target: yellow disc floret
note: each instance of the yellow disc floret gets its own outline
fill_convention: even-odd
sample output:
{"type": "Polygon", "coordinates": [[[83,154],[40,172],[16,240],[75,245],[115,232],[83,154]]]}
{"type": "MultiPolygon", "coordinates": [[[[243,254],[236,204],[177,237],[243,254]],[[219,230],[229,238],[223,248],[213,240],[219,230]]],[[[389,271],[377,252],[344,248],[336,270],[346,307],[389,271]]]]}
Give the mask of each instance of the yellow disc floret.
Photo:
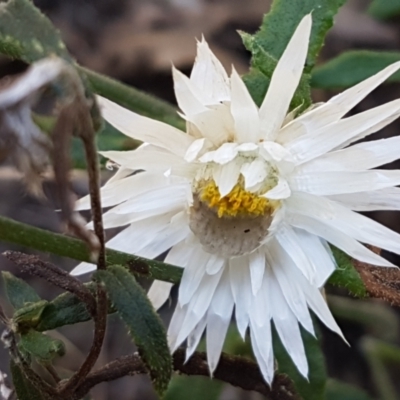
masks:
{"type": "Polygon", "coordinates": [[[215,209],[219,217],[254,216],[254,217],[263,215],[267,213],[271,213],[277,206],[277,201],[270,200],[257,194],[245,190],[240,182],[236,184],[230,193],[223,197],[221,197],[217,186],[213,180],[201,184],[199,189],[200,200],[206,203],[211,208],[215,209]]]}

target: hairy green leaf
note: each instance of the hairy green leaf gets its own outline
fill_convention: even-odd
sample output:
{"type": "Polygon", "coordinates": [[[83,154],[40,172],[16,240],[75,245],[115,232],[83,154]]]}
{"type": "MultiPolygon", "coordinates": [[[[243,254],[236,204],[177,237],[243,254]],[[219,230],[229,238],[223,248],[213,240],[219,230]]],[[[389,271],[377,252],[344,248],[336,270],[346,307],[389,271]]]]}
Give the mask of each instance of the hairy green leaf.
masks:
{"type": "Polygon", "coordinates": [[[38,324],[42,315],[43,311],[48,303],[46,300],[41,300],[34,303],[29,304],[17,310],[16,311],[13,316],[13,322],[17,328],[18,332],[22,333],[27,331],[31,328],[35,328],[38,324]]]}
{"type": "Polygon", "coordinates": [[[17,58],[29,63],[33,62],[50,55],[56,55],[72,62],[72,60],[62,40],[59,32],[53,25],[48,18],[41,13],[39,9],[35,7],[32,1],[28,0],[9,0],[8,2],[0,3],[0,53],[7,55],[13,58],[17,58]]]}
{"type": "MultiPolygon", "coordinates": [[[[312,75],[311,84],[314,87],[324,89],[340,89],[350,87],[377,73],[389,65],[400,60],[400,52],[382,52],[363,50],[350,51],[345,52],[321,66],[315,68],[312,75]]],[[[388,82],[400,81],[400,71],[388,78],[388,82]]]]}
{"type": "Polygon", "coordinates": [[[298,24],[305,15],[312,12],[313,24],[308,54],[304,74],[289,109],[300,107],[305,110],[311,103],[309,80],[309,74],[314,65],[319,51],[323,44],[326,33],[331,27],[333,23],[333,17],[340,7],[344,4],[345,0],[328,0],[324,1],[306,0],[294,2],[290,0],[275,0],[269,13],[265,15],[260,30],[254,35],[242,34],[242,38],[246,48],[252,53],[252,61],[250,73],[244,76],[244,80],[256,103],[260,105],[264,97],[277,62],[283,53],[298,24]]]}
{"type": "Polygon", "coordinates": [[[4,284],[5,292],[7,297],[14,309],[19,309],[27,305],[41,300],[41,299],[34,289],[31,286],[21,279],[16,277],[9,272],[3,271],[2,276],[4,284]]]}
{"type": "Polygon", "coordinates": [[[23,373],[19,365],[18,365],[11,360],[10,367],[13,383],[18,399],[19,400],[46,400],[46,397],[41,394],[27,379],[23,373]]]}
{"type": "Polygon", "coordinates": [[[319,341],[309,333],[302,328],[301,328],[303,340],[306,352],[309,368],[308,380],[303,377],[298,371],[291,359],[287,353],[278,336],[275,329],[273,333],[273,340],[275,355],[278,362],[278,372],[287,374],[293,381],[298,392],[304,399],[311,400],[319,400],[324,399],[325,389],[327,377],[324,356],[320,347],[319,341]]]}
{"type": "Polygon", "coordinates": [[[326,400],[371,400],[373,399],[362,390],[354,386],[333,379],[329,379],[327,383],[326,400]]]}
{"type": "Polygon", "coordinates": [[[378,19],[386,20],[400,15],[400,0],[373,0],[370,5],[368,9],[368,13],[374,17],[378,19]]]}
{"type": "Polygon", "coordinates": [[[328,283],[348,289],[352,294],[358,297],[363,297],[367,296],[366,288],[358,272],[355,268],[352,261],[351,257],[345,253],[335,247],[331,246],[332,251],[338,266],[338,267],[328,280],[328,283]]]}
{"type": "Polygon", "coordinates": [[[22,335],[20,340],[19,345],[23,352],[27,353],[31,356],[36,359],[38,363],[46,364],[50,363],[55,357],[59,356],[63,356],[65,353],[65,347],[62,341],[57,339],[53,339],[46,335],[42,333],[33,330],[29,330],[28,332],[22,335]]]}
{"type": "Polygon", "coordinates": [[[134,277],[123,267],[119,266],[111,266],[105,271],[96,271],[95,276],[103,282],[106,287],[110,300],[121,318],[125,322],[143,360],[149,370],[152,380],[157,391],[161,394],[167,389],[172,373],[172,359],[169,350],[166,337],[166,333],[161,320],[154,310],[144,291],[136,281],[134,277]]]}

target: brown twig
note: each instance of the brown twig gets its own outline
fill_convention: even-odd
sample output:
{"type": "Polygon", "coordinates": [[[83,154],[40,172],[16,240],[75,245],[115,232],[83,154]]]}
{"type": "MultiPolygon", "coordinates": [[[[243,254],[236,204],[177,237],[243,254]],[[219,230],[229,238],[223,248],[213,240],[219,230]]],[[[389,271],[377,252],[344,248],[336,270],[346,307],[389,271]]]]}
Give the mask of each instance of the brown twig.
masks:
{"type": "Polygon", "coordinates": [[[5,251],[2,255],[17,265],[22,271],[44,279],[50,283],[73,294],[86,305],[92,316],[96,315],[96,302],[92,294],[87,287],[82,284],[79,280],[70,275],[62,269],[48,262],[44,262],[34,255],[28,255],[20,252],[12,251],[5,251]]]}
{"type": "MultiPolygon", "coordinates": [[[[354,265],[361,277],[368,293],[370,297],[378,298],[390,303],[392,305],[400,307],[400,270],[396,268],[386,268],[378,267],[355,260],[353,260],[354,265]]],[[[370,247],[374,252],[378,254],[380,253],[380,249],[370,247]]]]}
{"type": "MultiPolygon", "coordinates": [[[[266,396],[271,400],[300,400],[299,396],[296,392],[293,384],[289,377],[283,374],[276,375],[271,388],[266,384],[256,363],[243,357],[231,356],[223,353],[218,366],[214,373],[214,378],[226,382],[243,389],[256,391],[266,396]]],[[[75,393],[73,400],[83,397],[91,388],[100,383],[117,379],[129,375],[134,375],[147,373],[146,369],[139,356],[135,354],[122,357],[108,364],[104,367],[88,375],[86,379],[75,393]]],[[[209,371],[206,359],[206,354],[202,352],[196,352],[185,364],[185,352],[182,348],[175,352],[173,358],[174,368],[177,372],[188,375],[196,375],[209,376],[209,371]]]]}

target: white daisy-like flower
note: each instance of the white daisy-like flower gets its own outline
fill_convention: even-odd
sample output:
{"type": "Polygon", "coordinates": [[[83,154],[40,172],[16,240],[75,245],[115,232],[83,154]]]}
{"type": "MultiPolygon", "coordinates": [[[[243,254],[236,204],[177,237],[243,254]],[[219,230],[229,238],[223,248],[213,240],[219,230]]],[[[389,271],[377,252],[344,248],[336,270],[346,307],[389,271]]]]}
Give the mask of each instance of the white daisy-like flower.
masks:
{"type": "MultiPolygon", "coordinates": [[[[306,58],[312,21],[308,14],[301,21],[276,67],[267,93],[260,108],[256,106],[243,82],[234,69],[229,77],[204,40],[198,43],[198,53],[190,78],[173,69],[174,84],[178,104],[187,123],[187,132],[133,113],[105,99],[100,99],[104,117],[121,132],[147,143],[133,151],[108,151],[101,154],[120,165],[119,171],[102,189],[103,206],[112,208],[104,214],[105,227],[129,226],[108,242],[108,247],[152,259],[170,249],[165,261],[184,268],[177,306],[167,331],[172,351],[187,340],[187,357],[191,357],[205,330],[208,362],[211,374],[217,366],[228,327],[234,312],[238,329],[243,338],[249,329],[253,351],[266,381],[271,384],[274,374],[274,359],[271,335],[272,322],[288,353],[302,375],[308,376],[308,365],[299,325],[312,334],[314,330],[310,309],[329,328],[341,335],[320,290],[336,266],[328,243],[341,249],[355,259],[376,265],[390,267],[390,263],[360,243],[369,244],[400,254],[400,236],[370,219],[355,212],[400,208],[400,171],[372,169],[399,158],[400,137],[350,145],[382,128],[400,115],[400,99],[350,117],[342,118],[370,92],[400,68],[400,63],[393,64],[370,78],[295,118],[288,110],[302,73],[306,58]]],[[[155,281],[148,294],[157,308],[169,297],[171,283],[155,281]]],[[[91,264],[81,264],[72,272],[76,275],[95,269],[91,264]]],[[[81,209],[90,207],[86,197],[78,204],[81,209]]]]}

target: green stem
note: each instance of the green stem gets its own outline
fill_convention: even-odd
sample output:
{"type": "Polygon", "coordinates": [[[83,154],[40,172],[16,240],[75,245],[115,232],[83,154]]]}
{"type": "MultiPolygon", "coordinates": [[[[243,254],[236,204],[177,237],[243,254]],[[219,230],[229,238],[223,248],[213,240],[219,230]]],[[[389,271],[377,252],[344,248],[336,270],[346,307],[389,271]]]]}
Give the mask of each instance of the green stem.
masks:
{"type": "MultiPolygon", "coordinates": [[[[41,251],[74,259],[80,261],[90,262],[90,255],[85,243],[80,240],[60,234],[47,231],[21,223],[5,217],[0,216],[0,240],[32,248],[41,251]]],[[[107,265],[121,265],[126,267],[134,274],[146,277],[175,283],[179,283],[182,273],[182,269],[178,267],[161,262],[162,261],[151,260],[106,248],[106,261],[107,265]]]]}
{"type": "Polygon", "coordinates": [[[132,87],[126,85],[116,80],[90,70],[81,66],[77,66],[78,70],[82,72],[86,75],[91,88],[93,92],[110,100],[130,110],[145,116],[156,119],[176,127],[181,130],[185,130],[185,122],[178,116],[176,108],[167,102],[132,87]]]}

